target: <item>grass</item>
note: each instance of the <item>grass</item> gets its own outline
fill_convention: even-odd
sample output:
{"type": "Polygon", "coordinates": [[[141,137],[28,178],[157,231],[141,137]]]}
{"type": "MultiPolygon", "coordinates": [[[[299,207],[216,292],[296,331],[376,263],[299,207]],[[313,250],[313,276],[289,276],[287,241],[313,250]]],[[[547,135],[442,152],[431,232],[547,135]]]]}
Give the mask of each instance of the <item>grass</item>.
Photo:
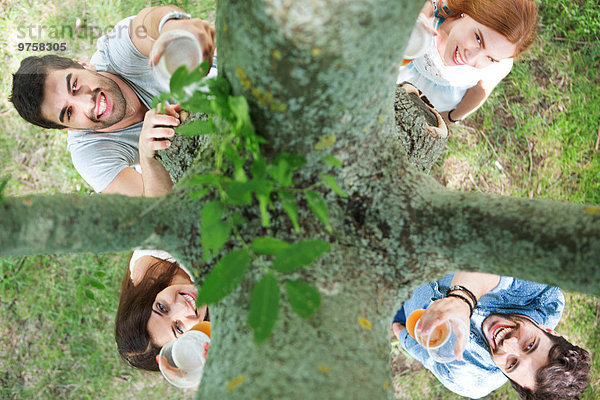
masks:
{"type": "MultiPolygon", "coordinates": [[[[460,190],[482,191],[515,196],[600,204],[600,155],[595,145],[598,137],[600,100],[597,88],[600,81],[600,10],[596,0],[543,0],[540,41],[523,57],[481,110],[453,130],[447,152],[433,173],[442,184],[460,190]]],[[[191,398],[193,393],[173,389],[159,377],[131,369],[118,359],[113,337],[113,322],[118,299],[118,292],[128,253],[98,255],[86,254],[77,255],[11,258],[0,260],[0,351],[0,399],[145,399],[191,398]]],[[[73,168],[66,147],[66,132],[40,129],[23,122],[8,102],[12,75],[23,57],[36,54],[16,51],[18,30],[31,24],[75,27],[78,18],[81,22],[79,34],[64,39],[68,46],[65,56],[87,61],[94,52],[94,40],[87,34],[91,26],[107,27],[151,4],[143,0],[66,1],[56,2],[3,0],[0,15],[0,55],[4,61],[0,69],[0,126],[4,127],[0,140],[0,176],[12,176],[7,189],[7,195],[68,192],[93,193],[73,168]]],[[[594,358],[592,384],[583,398],[588,400],[600,398],[600,303],[598,298],[567,292],[567,309],[557,330],[592,352],[594,358]]],[[[421,366],[398,357],[394,372],[394,384],[398,399],[455,399],[421,366]]],[[[190,1],[170,2],[199,17],[214,19],[214,0],[190,1]]],[[[493,399],[515,399],[511,389],[506,386],[489,397],[493,399]]]]}
{"type": "MultiPolygon", "coordinates": [[[[2,357],[0,368],[0,399],[192,399],[193,391],[174,389],[158,375],[139,371],[129,367],[118,358],[113,331],[120,283],[127,264],[128,253],[98,255],[89,254],[0,259],[0,346],[2,357]]],[[[106,28],[150,5],[150,1],[128,1],[114,0],[81,2],[70,0],[49,3],[35,0],[24,2],[9,0],[4,2],[0,15],[0,55],[5,62],[0,67],[0,123],[4,129],[0,139],[0,176],[12,176],[6,191],[7,195],[42,193],[74,192],[91,194],[92,190],[79,176],[73,167],[66,146],[66,132],[33,127],[22,121],[8,100],[12,82],[11,73],[17,70],[21,59],[38,53],[17,51],[18,42],[50,41],[68,43],[64,56],[87,61],[96,49],[93,27],[106,28]],[[42,40],[37,40],[39,26],[57,27],[60,32],[65,25],[65,37],[49,39],[49,29],[42,31],[42,40]],[[19,40],[19,31],[25,32],[27,37],[19,40]],[[34,27],[30,38],[28,30],[30,24],[34,27]],[[75,28],[79,20],[81,25],[78,32],[75,28]]],[[[214,18],[214,1],[162,1],[161,4],[173,3],[196,16],[206,19],[214,18]]]]}
{"type": "MultiPolygon", "coordinates": [[[[600,152],[597,147],[600,136],[600,94],[597,89],[600,78],[600,9],[595,0],[542,0],[540,8],[540,33],[538,41],[517,63],[509,75],[496,89],[483,107],[461,125],[453,127],[446,154],[431,173],[446,186],[465,191],[477,191],[529,198],[541,198],[582,203],[600,204],[600,152]]],[[[556,330],[574,343],[587,349],[592,355],[591,384],[582,398],[587,400],[600,399],[600,302],[597,297],[568,292],[565,313],[556,330]]],[[[450,394],[433,376],[416,363],[405,359],[395,359],[397,373],[394,379],[397,399],[458,399],[462,397],[450,394]]],[[[508,383],[488,397],[488,399],[518,399],[508,383]]]]}

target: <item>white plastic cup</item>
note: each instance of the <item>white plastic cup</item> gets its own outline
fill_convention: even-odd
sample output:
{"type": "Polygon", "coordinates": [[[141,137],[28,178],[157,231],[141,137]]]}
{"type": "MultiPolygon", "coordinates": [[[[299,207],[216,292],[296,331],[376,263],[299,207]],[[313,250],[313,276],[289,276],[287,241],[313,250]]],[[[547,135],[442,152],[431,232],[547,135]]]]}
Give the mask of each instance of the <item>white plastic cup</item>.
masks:
{"type": "Polygon", "coordinates": [[[460,339],[464,344],[468,338],[468,330],[464,322],[458,319],[449,319],[436,326],[430,331],[428,335],[419,335],[418,330],[421,319],[419,319],[415,326],[415,338],[425,348],[432,359],[437,362],[444,363],[448,363],[457,360],[453,350],[460,339]]]}
{"type": "Polygon", "coordinates": [[[153,68],[154,73],[161,86],[168,90],[171,76],[177,69],[183,65],[190,71],[197,67],[203,61],[201,44],[195,36],[189,32],[184,30],[172,30],[161,34],[153,46],[150,59],[154,59],[155,51],[164,44],[168,44],[158,62],[153,68]]]}
{"type": "Polygon", "coordinates": [[[433,36],[422,24],[419,19],[414,26],[407,44],[404,54],[404,60],[412,60],[423,55],[432,42],[433,36]]]}
{"type": "Polygon", "coordinates": [[[203,332],[195,330],[190,330],[177,339],[172,340],[162,347],[158,357],[159,369],[166,380],[171,384],[179,388],[193,388],[199,385],[202,378],[203,370],[206,361],[204,356],[206,347],[210,342],[210,338],[203,332]]]}

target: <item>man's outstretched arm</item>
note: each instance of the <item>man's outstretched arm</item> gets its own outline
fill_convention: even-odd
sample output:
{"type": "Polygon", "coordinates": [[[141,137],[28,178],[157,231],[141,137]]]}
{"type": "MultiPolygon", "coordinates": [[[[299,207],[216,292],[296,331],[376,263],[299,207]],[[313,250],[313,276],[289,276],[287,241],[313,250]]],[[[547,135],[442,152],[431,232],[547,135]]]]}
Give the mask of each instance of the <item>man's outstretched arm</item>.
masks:
{"type": "MultiPolygon", "coordinates": [[[[196,37],[202,48],[203,59],[212,63],[212,58],[214,51],[214,47],[215,29],[208,22],[198,18],[186,19],[170,19],[164,24],[160,33],[158,31],[160,22],[164,16],[173,11],[184,11],[173,5],[162,6],[150,7],[143,10],[133,19],[129,29],[129,34],[134,45],[144,56],[149,57],[153,46],[160,34],[176,29],[184,30],[191,33],[196,37]]],[[[155,59],[151,60],[153,64],[157,64],[162,52],[159,50],[155,55],[155,59]]]]}

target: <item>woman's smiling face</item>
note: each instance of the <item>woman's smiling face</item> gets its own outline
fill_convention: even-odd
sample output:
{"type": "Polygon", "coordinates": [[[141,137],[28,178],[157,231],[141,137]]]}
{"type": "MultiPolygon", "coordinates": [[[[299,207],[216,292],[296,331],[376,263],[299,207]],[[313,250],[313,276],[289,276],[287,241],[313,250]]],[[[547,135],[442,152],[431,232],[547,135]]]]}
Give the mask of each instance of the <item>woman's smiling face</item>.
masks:
{"type": "Polygon", "coordinates": [[[193,284],[174,284],[164,289],[158,293],[152,306],[152,312],[147,324],[147,328],[153,343],[160,347],[191,329],[195,325],[204,320],[207,306],[196,308],[196,303],[197,291],[193,284]]]}
{"type": "Polygon", "coordinates": [[[448,24],[445,30],[447,34],[444,47],[440,51],[441,58],[446,66],[452,66],[467,65],[477,68],[483,68],[507,58],[511,57],[515,54],[516,48],[516,44],[510,42],[507,38],[496,31],[478,22],[467,15],[459,18],[445,21],[439,29],[444,29],[443,25],[448,24]]]}

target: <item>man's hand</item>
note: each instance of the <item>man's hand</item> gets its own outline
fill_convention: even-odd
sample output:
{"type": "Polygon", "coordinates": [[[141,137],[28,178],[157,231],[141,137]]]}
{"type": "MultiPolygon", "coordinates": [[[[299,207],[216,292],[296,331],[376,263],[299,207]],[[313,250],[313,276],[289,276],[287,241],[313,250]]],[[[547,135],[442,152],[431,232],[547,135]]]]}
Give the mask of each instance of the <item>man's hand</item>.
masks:
{"type": "Polygon", "coordinates": [[[153,158],[156,151],[168,148],[171,144],[168,138],[174,137],[174,129],[170,127],[178,126],[180,122],[179,117],[180,105],[166,105],[162,113],[159,113],[157,109],[152,109],[146,112],[143,125],[140,133],[138,147],[139,148],[140,160],[153,158]]]}
{"type": "MultiPolygon", "coordinates": [[[[148,7],[139,12],[137,16],[132,21],[129,28],[129,35],[135,47],[146,57],[150,57],[152,49],[159,36],[158,27],[162,18],[168,13],[174,11],[183,11],[177,7],[172,5],[166,5],[164,6],[148,7]]],[[[193,19],[169,20],[163,25],[161,34],[175,29],[183,29],[193,34],[198,40],[201,46],[204,60],[208,60],[212,64],[212,59],[215,47],[214,43],[215,39],[215,29],[207,22],[198,18],[193,19]]],[[[153,60],[148,60],[151,65],[157,64],[161,56],[164,52],[164,48],[158,49],[153,60]]]]}
{"type": "MultiPolygon", "coordinates": [[[[211,66],[214,51],[215,29],[207,22],[198,18],[194,19],[186,20],[169,20],[163,27],[162,34],[171,30],[180,29],[192,33],[201,45],[203,60],[208,61],[211,66]]],[[[153,57],[150,61],[150,65],[156,65],[170,42],[171,41],[163,41],[165,42],[158,43],[158,47],[152,49],[154,50],[153,57]]]]}
{"type": "Polygon", "coordinates": [[[449,320],[455,319],[464,323],[467,328],[466,336],[451,320],[452,327],[458,339],[454,350],[457,360],[461,360],[463,352],[465,348],[468,339],[470,322],[470,307],[463,301],[454,297],[446,297],[435,301],[426,309],[420,319],[418,330],[419,334],[426,335],[437,326],[444,323],[449,320]]]}

